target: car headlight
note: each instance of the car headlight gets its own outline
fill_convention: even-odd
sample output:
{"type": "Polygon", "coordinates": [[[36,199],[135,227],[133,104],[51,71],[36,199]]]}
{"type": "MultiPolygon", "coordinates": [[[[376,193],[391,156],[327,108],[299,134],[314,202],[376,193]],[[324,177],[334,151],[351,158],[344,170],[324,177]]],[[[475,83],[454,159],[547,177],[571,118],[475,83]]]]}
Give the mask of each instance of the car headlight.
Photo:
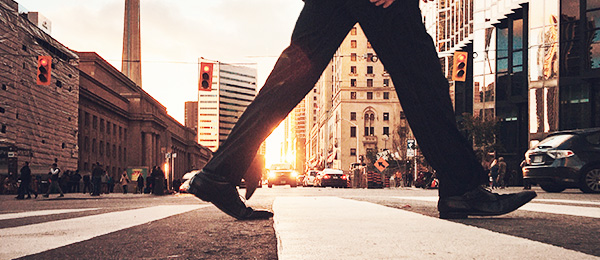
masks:
{"type": "Polygon", "coordinates": [[[276,176],[275,172],[269,172],[268,175],[269,178],[275,178],[276,176]]]}
{"type": "Polygon", "coordinates": [[[291,176],[295,178],[296,177],[298,176],[298,172],[294,171],[291,173],[291,176]]]}
{"type": "Polygon", "coordinates": [[[547,151],[547,153],[551,158],[555,159],[559,159],[566,158],[570,157],[574,155],[574,152],[573,152],[569,150],[554,150],[550,151],[547,151]]]}

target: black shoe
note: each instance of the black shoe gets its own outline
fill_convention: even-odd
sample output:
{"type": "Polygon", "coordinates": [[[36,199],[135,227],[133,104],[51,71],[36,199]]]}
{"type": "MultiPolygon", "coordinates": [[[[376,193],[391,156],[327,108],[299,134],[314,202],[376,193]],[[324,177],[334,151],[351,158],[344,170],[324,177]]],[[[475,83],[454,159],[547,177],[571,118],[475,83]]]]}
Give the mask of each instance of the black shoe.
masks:
{"type": "Polygon", "coordinates": [[[524,191],[517,193],[500,195],[495,193],[493,193],[482,187],[477,188],[468,192],[461,196],[454,196],[446,198],[440,198],[438,202],[438,209],[441,219],[448,219],[467,218],[469,215],[474,216],[494,216],[506,214],[515,210],[527,203],[538,195],[533,191],[524,191]]]}
{"type": "Polygon", "coordinates": [[[48,198],[49,196],[50,195],[45,195],[47,194],[43,195],[43,197],[48,198]]]}
{"type": "Polygon", "coordinates": [[[194,195],[204,201],[210,202],[225,213],[239,220],[263,219],[267,219],[273,216],[272,212],[260,210],[254,210],[250,207],[247,207],[241,199],[239,194],[235,186],[220,176],[218,176],[201,171],[201,172],[195,175],[190,181],[188,192],[194,195]]]}

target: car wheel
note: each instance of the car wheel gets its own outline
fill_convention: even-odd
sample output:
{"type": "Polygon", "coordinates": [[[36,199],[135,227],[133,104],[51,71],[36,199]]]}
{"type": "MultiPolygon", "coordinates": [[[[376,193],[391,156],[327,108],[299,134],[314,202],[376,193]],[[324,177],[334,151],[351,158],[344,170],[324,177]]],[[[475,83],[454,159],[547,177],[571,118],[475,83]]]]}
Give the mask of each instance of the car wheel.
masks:
{"type": "Polygon", "coordinates": [[[582,174],[580,182],[580,190],[584,192],[585,193],[600,193],[600,168],[596,167],[588,170],[585,170],[584,174],[582,174]]]}
{"type": "Polygon", "coordinates": [[[273,184],[272,183],[268,183],[268,188],[272,188],[273,186],[273,184]]]}
{"type": "Polygon", "coordinates": [[[297,185],[295,184],[290,184],[290,187],[293,188],[297,187],[297,185]]]}
{"type": "Polygon", "coordinates": [[[559,193],[565,190],[567,188],[563,185],[552,183],[544,183],[539,186],[545,191],[551,193],[559,193]]]}

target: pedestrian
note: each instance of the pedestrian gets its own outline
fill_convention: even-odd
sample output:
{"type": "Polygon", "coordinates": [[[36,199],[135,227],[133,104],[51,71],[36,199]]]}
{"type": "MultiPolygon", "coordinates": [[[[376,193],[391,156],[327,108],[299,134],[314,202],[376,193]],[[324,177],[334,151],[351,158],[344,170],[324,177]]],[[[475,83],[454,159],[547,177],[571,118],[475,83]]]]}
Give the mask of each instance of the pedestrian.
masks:
{"type": "Polygon", "coordinates": [[[46,194],[42,195],[45,197],[48,197],[52,190],[57,189],[60,193],[59,197],[64,197],[64,195],[63,191],[60,186],[60,181],[59,175],[61,171],[59,167],[58,168],[57,163],[53,163],[51,168],[50,169],[49,173],[50,177],[50,184],[47,190],[46,194]]]}
{"type": "MultiPolygon", "coordinates": [[[[260,173],[260,169],[250,168],[251,163],[262,142],[313,88],[347,34],[358,21],[392,79],[407,119],[419,144],[420,149],[430,165],[436,170],[439,181],[439,193],[438,210],[441,218],[465,218],[470,215],[500,215],[513,211],[528,202],[536,196],[535,192],[525,191],[520,193],[500,196],[482,187],[486,179],[486,175],[473,150],[472,144],[466,140],[458,129],[449,92],[448,81],[442,71],[434,44],[423,23],[418,0],[397,1],[389,0],[335,0],[323,1],[307,0],[294,28],[290,46],[284,50],[263,87],[238,120],[226,140],[203,169],[191,179],[189,191],[202,200],[211,202],[227,214],[238,219],[263,219],[272,217],[272,212],[251,209],[241,200],[236,187],[245,175],[252,176],[244,179],[251,179],[260,173]]],[[[256,187],[252,184],[246,188],[246,199],[250,198],[256,187]]]]}
{"type": "Polygon", "coordinates": [[[90,175],[88,174],[86,174],[82,177],[83,181],[83,194],[90,193],[92,193],[92,189],[90,175]]]}
{"type": "Polygon", "coordinates": [[[137,180],[136,194],[138,193],[142,194],[144,193],[143,188],[144,190],[144,178],[142,174],[138,175],[137,180]]]}
{"type": "Polygon", "coordinates": [[[17,199],[25,199],[25,194],[27,194],[26,200],[31,198],[31,193],[35,194],[35,198],[37,198],[38,194],[35,190],[31,189],[31,183],[32,179],[31,172],[28,161],[25,161],[24,164],[20,170],[20,175],[19,177],[21,181],[19,188],[18,193],[17,199]]]}
{"type": "Polygon", "coordinates": [[[491,164],[490,167],[490,173],[489,175],[490,179],[490,183],[491,189],[495,189],[498,188],[498,184],[497,182],[499,173],[498,170],[499,168],[497,159],[494,159],[491,164]]]}
{"type": "Polygon", "coordinates": [[[99,196],[101,191],[102,176],[104,175],[104,172],[101,165],[97,162],[96,163],[93,170],[92,171],[92,178],[91,178],[93,190],[91,195],[94,196],[99,196]]]}
{"type": "Polygon", "coordinates": [[[164,195],[164,186],[165,188],[164,182],[165,178],[164,173],[160,167],[156,166],[154,166],[152,173],[151,172],[153,182],[153,186],[152,193],[155,195],[164,195]]]}
{"type": "Polygon", "coordinates": [[[76,171],[71,175],[71,180],[70,178],[71,184],[71,192],[75,192],[79,193],[80,191],[80,182],[82,177],[78,170],[74,170],[76,171]]]}
{"type": "Polygon", "coordinates": [[[528,166],[528,165],[526,160],[523,160],[520,164],[520,166],[522,173],[523,180],[524,190],[530,190],[531,188],[531,183],[529,179],[525,178],[524,179],[525,167],[528,166]]]}
{"type": "Polygon", "coordinates": [[[122,174],[120,181],[120,183],[123,189],[123,194],[127,194],[128,183],[130,182],[129,177],[128,179],[127,173],[125,170],[122,174]]]}

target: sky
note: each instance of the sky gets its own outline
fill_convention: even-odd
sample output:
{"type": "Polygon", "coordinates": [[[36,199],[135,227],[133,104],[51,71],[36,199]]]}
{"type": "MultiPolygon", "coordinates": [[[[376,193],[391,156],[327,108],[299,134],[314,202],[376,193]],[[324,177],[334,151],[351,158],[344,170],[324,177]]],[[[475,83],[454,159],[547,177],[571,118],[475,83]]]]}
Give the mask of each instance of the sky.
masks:
{"type": "MultiPolygon", "coordinates": [[[[280,53],[288,46],[294,25],[303,5],[302,0],[141,0],[141,11],[142,88],[166,107],[169,114],[179,122],[184,123],[184,102],[197,100],[198,60],[201,56],[206,59],[229,63],[254,64],[258,70],[258,84],[262,85],[280,53]]],[[[124,18],[124,0],[15,0],[26,10],[40,13],[52,22],[51,36],[72,50],[96,52],[116,68],[121,70],[124,18]]]]}

